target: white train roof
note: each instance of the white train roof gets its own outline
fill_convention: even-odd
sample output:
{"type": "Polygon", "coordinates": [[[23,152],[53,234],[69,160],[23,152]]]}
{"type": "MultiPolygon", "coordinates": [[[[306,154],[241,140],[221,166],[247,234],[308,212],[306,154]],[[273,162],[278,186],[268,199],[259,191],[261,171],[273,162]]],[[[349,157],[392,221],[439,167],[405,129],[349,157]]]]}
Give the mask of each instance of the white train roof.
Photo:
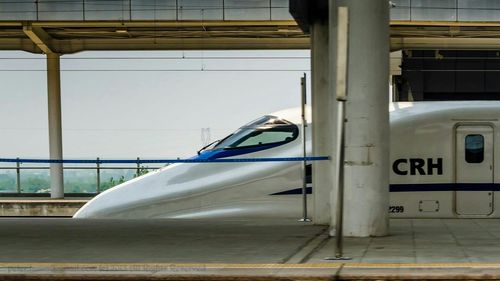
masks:
{"type": "Polygon", "coordinates": [[[472,119],[496,119],[500,117],[500,101],[437,101],[435,102],[408,102],[390,103],[389,108],[391,121],[394,122],[408,118],[415,118],[418,116],[423,117],[434,118],[438,117],[461,120],[472,119]]]}
{"type": "MultiPolygon", "coordinates": [[[[411,116],[413,117],[418,115],[429,116],[443,115],[452,118],[465,119],[469,118],[474,119],[496,119],[500,117],[500,101],[441,101],[421,102],[395,102],[389,104],[388,109],[390,113],[390,117],[392,121],[397,121],[411,116]]],[[[301,107],[295,107],[274,112],[269,115],[278,117],[297,124],[301,123],[301,107]]],[[[311,106],[306,106],[306,118],[308,122],[311,122],[311,106]]]]}

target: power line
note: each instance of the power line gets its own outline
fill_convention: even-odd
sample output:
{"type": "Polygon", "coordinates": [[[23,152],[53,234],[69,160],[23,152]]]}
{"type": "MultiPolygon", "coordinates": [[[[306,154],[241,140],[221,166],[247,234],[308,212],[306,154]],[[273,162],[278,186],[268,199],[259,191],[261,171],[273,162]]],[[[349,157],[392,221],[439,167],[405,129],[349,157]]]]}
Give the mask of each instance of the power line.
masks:
{"type": "MultiPolygon", "coordinates": [[[[444,56],[441,58],[437,58],[433,56],[434,57],[406,57],[402,59],[407,60],[433,60],[437,61],[452,60],[476,60],[480,61],[487,60],[500,60],[500,57],[454,57],[444,56]]],[[[487,51],[490,52],[492,51],[487,51]]],[[[496,52],[498,51],[493,51],[496,52]]]]}
{"type": "MultiPolygon", "coordinates": [[[[212,56],[202,57],[204,56],[176,57],[66,57],[62,56],[58,59],[63,60],[310,60],[309,56],[243,56],[225,56],[227,57],[212,56]]],[[[35,57],[31,58],[23,57],[0,57],[0,60],[46,60],[49,58],[43,57],[35,57]]],[[[471,57],[465,59],[500,59],[500,58],[478,58],[471,57]]],[[[390,60],[400,60],[402,57],[391,57],[390,60]]],[[[420,57],[413,57],[411,58],[405,58],[408,59],[421,59],[420,57]]],[[[451,57],[446,57],[442,59],[451,59],[451,57]]],[[[426,56],[421,58],[426,60],[426,56]]],[[[433,58],[427,58],[430,59],[435,59],[433,58]]],[[[212,50],[207,50],[210,52],[212,50]]]]}
{"type": "Polygon", "coordinates": [[[401,71],[406,72],[500,72],[500,69],[404,69],[401,71]]]}
{"type": "MultiPolygon", "coordinates": [[[[205,57],[201,56],[193,57],[194,56],[188,57],[66,57],[62,56],[59,60],[124,60],[233,60],[231,59],[238,60],[308,60],[311,58],[308,56],[287,56],[289,57],[281,56],[252,56],[254,57],[244,56],[235,57],[229,56],[223,57],[213,56],[205,57]]],[[[0,60],[46,60],[47,58],[43,57],[29,58],[21,57],[23,58],[9,57],[0,57],[0,60]]]]}
{"type": "MultiPolygon", "coordinates": [[[[192,129],[188,128],[180,129],[170,129],[166,128],[162,129],[148,129],[132,128],[128,129],[122,128],[83,128],[79,129],[75,128],[63,128],[62,131],[79,132],[194,132],[198,132],[200,129],[192,129]]],[[[9,127],[11,128],[0,128],[0,130],[19,131],[46,131],[49,129],[44,127],[22,128],[15,128],[9,127]]],[[[216,129],[207,128],[211,131],[226,132],[231,130],[235,128],[214,128],[216,129]]]]}
{"type": "MultiPolygon", "coordinates": [[[[144,38],[142,38],[150,41],[146,42],[132,42],[128,44],[138,45],[151,46],[153,39],[161,42],[155,42],[155,44],[173,44],[170,42],[161,43],[163,39],[171,40],[175,39],[180,42],[176,45],[193,46],[200,48],[199,45],[209,46],[213,46],[214,44],[213,40],[224,39],[223,37],[213,37],[209,38],[201,37],[168,37],[160,35],[144,38]],[[182,42],[187,39],[188,40],[198,39],[200,41],[194,42],[182,42]]],[[[282,40],[272,42],[273,45],[283,45],[285,49],[287,45],[292,44],[285,39],[308,39],[301,34],[301,36],[284,38],[282,37],[249,37],[245,38],[241,37],[238,38],[234,37],[229,37],[232,39],[252,39],[255,41],[244,41],[244,43],[247,47],[254,46],[258,46],[262,45],[262,42],[256,42],[265,39],[275,39],[282,40]]],[[[123,45],[127,43],[124,38],[115,37],[113,38],[106,38],[115,40],[115,42],[106,42],[105,45],[123,45]]],[[[150,51],[197,51],[192,49],[183,49],[178,47],[174,49],[167,49],[147,50],[150,51]]],[[[104,44],[99,42],[86,41],[87,39],[79,38],[88,46],[93,46],[91,45],[100,46],[104,44]]],[[[224,45],[242,45],[242,42],[234,41],[236,42],[224,42],[224,45]]],[[[6,43],[2,46],[16,46],[18,45],[6,43]]],[[[117,49],[112,51],[129,51],[129,49],[123,50],[117,49]]],[[[86,51],[106,51],[104,50],[92,50],[87,49],[86,51]]],[[[215,50],[205,49],[204,51],[217,51],[215,50]]],[[[90,40],[97,39],[95,38],[87,38],[90,40]]],[[[250,47],[246,50],[252,50],[250,47]]],[[[150,33],[155,34],[152,30],[150,33]]],[[[252,31],[247,33],[253,33],[252,31]]]]}
{"type": "MultiPolygon", "coordinates": [[[[298,72],[305,71],[309,73],[310,69],[61,69],[60,72],[298,72]]],[[[46,69],[0,69],[0,72],[46,72],[46,69]]]]}

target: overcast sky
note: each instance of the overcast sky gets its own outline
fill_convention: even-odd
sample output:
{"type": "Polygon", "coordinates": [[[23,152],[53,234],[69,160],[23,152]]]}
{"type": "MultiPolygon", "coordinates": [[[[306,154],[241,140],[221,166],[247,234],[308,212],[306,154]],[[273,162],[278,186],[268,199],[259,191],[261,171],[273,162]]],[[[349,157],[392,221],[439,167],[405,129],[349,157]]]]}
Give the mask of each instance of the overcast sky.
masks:
{"type": "MultiPolygon", "coordinates": [[[[210,128],[212,140],[223,137],[244,124],[264,114],[285,108],[300,106],[300,78],[309,67],[309,51],[257,51],[149,52],[89,52],[63,56],[61,61],[62,75],[63,146],[65,158],[136,158],[163,158],[192,156],[202,146],[201,128],[210,128]],[[268,59],[282,56],[300,59],[268,59]],[[105,71],[101,70],[148,70],[144,71],[105,71]],[[261,55],[267,59],[247,59],[261,55]],[[218,56],[235,58],[229,59],[213,59],[218,56]],[[96,59],[118,57],[128,59],[96,59]],[[181,59],[164,59],[167,57],[175,57],[181,59]],[[151,59],[137,59],[138,57],[155,58],[151,59]]],[[[47,110],[45,61],[43,55],[5,51],[0,53],[0,105],[0,157],[48,157],[47,110]]]]}

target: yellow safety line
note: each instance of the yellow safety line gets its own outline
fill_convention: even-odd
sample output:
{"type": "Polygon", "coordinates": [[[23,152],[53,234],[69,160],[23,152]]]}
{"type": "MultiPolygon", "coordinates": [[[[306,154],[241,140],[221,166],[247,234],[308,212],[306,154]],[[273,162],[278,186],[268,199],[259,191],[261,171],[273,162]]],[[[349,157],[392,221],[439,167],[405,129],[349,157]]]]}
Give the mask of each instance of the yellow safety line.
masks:
{"type": "Polygon", "coordinates": [[[145,271],[149,268],[153,268],[157,269],[162,268],[168,269],[174,268],[177,270],[185,268],[226,269],[305,269],[338,268],[342,266],[345,268],[352,268],[387,269],[396,268],[400,269],[423,268],[440,268],[444,269],[459,268],[496,268],[500,269],[500,263],[400,263],[342,263],[321,263],[299,264],[241,264],[219,263],[0,263],[0,268],[7,268],[20,267],[24,268],[29,267],[35,268],[37,267],[82,269],[89,268],[102,268],[111,267],[127,269],[132,268],[135,270],[142,267],[145,271]]]}
{"type": "Polygon", "coordinates": [[[56,200],[52,200],[42,199],[43,200],[28,199],[24,200],[15,199],[11,200],[0,200],[0,204],[17,204],[36,203],[47,203],[51,204],[66,203],[85,203],[89,201],[91,199],[75,199],[59,200],[61,199],[56,200]]]}

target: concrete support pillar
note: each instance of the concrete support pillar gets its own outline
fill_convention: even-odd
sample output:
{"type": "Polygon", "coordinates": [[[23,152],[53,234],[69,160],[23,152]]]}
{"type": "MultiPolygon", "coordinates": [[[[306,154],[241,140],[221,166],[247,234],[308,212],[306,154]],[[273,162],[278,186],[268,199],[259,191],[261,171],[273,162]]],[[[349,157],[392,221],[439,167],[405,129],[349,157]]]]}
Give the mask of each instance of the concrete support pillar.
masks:
{"type": "MultiPolygon", "coordinates": [[[[332,132],[336,132],[336,124],[334,116],[337,110],[337,103],[334,95],[330,93],[329,62],[329,33],[328,20],[314,22],[311,28],[311,67],[312,105],[312,129],[313,155],[320,156],[328,155],[333,156],[331,152],[335,150],[335,136],[332,132]]],[[[313,195],[314,201],[313,208],[313,223],[328,225],[330,222],[331,209],[330,204],[330,194],[335,181],[334,179],[335,173],[333,173],[335,161],[333,159],[329,161],[317,161],[313,162],[313,195]]]]}
{"type": "MultiPolygon", "coordinates": [[[[47,75],[48,97],[48,113],[49,135],[49,147],[50,159],[63,159],[62,146],[62,136],[61,113],[60,60],[60,55],[55,53],[47,53],[47,75]]],[[[51,198],[63,198],[64,196],[63,165],[59,163],[51,163],[50,166],[51,198]]]]}
{"type": "MultiPolygon", "coordinates": [[[[389,196],[389,118],[388,113],[389,37],[389,5],[387,0],[336,0],[330,2],[330,14],[331,42],[336,40],[337,12],[337,6],[345,6],[349,8],[348,89],[348,100],[346,106],[345,174],[344,235],[358,237],[387,235],[389,226],[388,212],[389,196]]],[[[336,50],[336,42],[330,47],[330,56],[335,62],[336,50]]],[[[335,81],[335,71],[330,71],[330,81],[335,81]]],[[[336,118],[336,113],[330,113],[336,118]]],[[[337,198],[332,198],[334,203],[337,198]]],[[[332,219],[334,211],[332,207],[332,219]]]]}

